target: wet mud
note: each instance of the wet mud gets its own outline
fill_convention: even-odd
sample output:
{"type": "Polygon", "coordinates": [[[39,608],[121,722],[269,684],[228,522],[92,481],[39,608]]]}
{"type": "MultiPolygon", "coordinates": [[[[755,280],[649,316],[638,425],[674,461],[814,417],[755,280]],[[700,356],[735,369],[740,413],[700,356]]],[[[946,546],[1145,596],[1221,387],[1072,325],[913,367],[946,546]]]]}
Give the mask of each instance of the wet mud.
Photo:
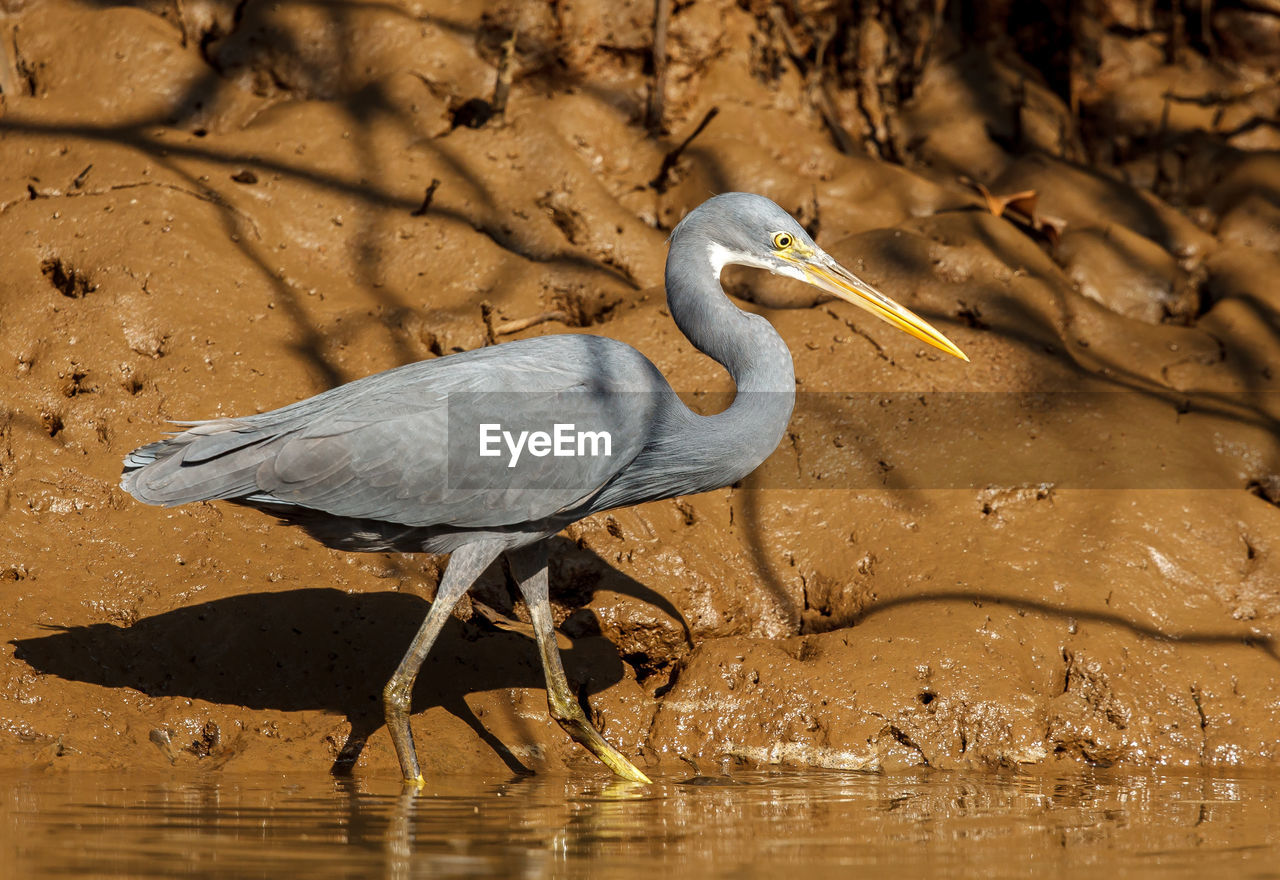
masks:
{"type": "MultiPolygon", "coordinates": [[[[726,374],[683,339],[664,310],[664,238],[683,214],[716,191],[755,190],[795,213],[835,257],[939,327],[972,358],[966,366],[802,285],[738,268],[725,273],[729,289],[777,325],[795,356],[800,396],[791,433],[762,471],[733,488],[591,517],[555,540],[551,585],[568,673],[606,737],[650,771],[769,764],[865,769],[1072,766],[1270,767],[1279,759],[1280,475],[1273,376],[1280,348],[1280,91],[1274,83],[1280,16],[1270,4],[1082,4],[1079,15],[965,4],[894,18],[913,4],[872,4],[854,17],[822,3],[693,2],[673,9],[658,64],[650,3],[276,3],[8,1],[0,25],[0,681],[0,764],[8,767],[397,771],[377,696],[431,600],[443,560],[331,551],[255,512],[216,502],[163,510],[141,506],[116,487],[122,456],[179,420],[265,411],[398,364],[542,333],[599,332],[635,345],[708,412],[732,389],[726,374]],[[1110,395],[1085,418],[1051,418],[1079,392],[1110,395]]],[[[423,668],[412,718],[424,772],[602,771],[550,721],[526,614],[497,567],[463,604],[423,668]]]]}

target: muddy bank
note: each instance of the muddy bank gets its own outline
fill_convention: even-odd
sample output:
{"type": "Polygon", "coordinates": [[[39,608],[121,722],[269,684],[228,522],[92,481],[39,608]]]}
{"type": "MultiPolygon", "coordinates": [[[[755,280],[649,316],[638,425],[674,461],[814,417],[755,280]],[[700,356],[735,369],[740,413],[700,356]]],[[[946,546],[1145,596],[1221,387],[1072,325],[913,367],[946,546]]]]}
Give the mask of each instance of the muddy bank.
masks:
{"type": "MultiPolygon", "coordinates": [[[[940,17],[842,16],[812,3],[798,20],[762,4],[694,3],[675,10],[666,40],[663,102],[653,110],[650,3],[522,5],[183,3],[125,7],[36,0],[6,7],[0,130],[0,614],[0,761],[9,766],[327,768],[345,750],[363,773],[395,772],[376,696],[434,593],[439,560],[333,553],[253,512],[221,504],[146,509],[116,489],[121,457],[177,420],[264,411],[394,365],[540,333],[597,332],[635,344],[687,392],[727,392],[728,376],[684,341],[666,314],[660,280],[670,226],[714,191],[763,192],[797,214],[831,253],[947,332],[973,359],[967,366],[793,283],[733,269],[726,283],[774,322],[793,350],[801,396],[791,434],[761,472],[735,488],[592,517],[556,541],[552,585],[568,671],[612,742],[651,768],[734,761],[871,768],[1049,763],[1271,766],[1280,711],[1278,455],[1273,398],[1280,235],[1280,137],[1269,38],[1280,19],[1257,3],[1185,20],[1114,2],[1072,21],[952,8],[940,17]],[[1035,392],[994,428],[944,405],[850,421],[849,395],[951,396],[1035,392]],[[912,464],[1011,460],[1031,441],[1046,463],[1076,462],[1075,478],[979,467],[957,485],[912,475],[912,464]],[[1062,393],[1115,393],[1096,421],[1042,419],[1062,393]],[[1166,420],[1182,427],[1155,446],[1134,444],[1166,420]],[[1150,464],[1167,460],[1173,482],[1152,484],[1150,464]],[[663,160],[716,111],[674,162],[663,160]]],[[[536,655],[503,571],[492,570],[425,664],[413,719],[425,772],[595,767],[547,718],[536,655]]]]}

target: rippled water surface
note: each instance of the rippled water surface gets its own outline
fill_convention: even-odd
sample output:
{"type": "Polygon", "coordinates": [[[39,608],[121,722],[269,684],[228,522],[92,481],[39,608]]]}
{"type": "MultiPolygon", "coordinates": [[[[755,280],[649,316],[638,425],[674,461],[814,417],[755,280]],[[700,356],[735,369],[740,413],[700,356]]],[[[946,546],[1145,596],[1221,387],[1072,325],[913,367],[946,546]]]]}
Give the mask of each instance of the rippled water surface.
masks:
{"type": "Polygon", "coordinates": [[[928,773],[914,776],[819,773],[747,773],[724,777],[667,778],[647,787],[592,777],[438,778],[416,796],[384,782],[284,776],[165,778],[120,774],[0,775],[0,832],[11,876],[394,877],[485,876],[518,877],[652,877],[678,869],[680,876],[777,877],[802,868],[806,876],[935,876],[1120,875],[1178,876],[1220,870],[1223,876],[1275,876],[1280,868],[1280,778],[928,773]]]}

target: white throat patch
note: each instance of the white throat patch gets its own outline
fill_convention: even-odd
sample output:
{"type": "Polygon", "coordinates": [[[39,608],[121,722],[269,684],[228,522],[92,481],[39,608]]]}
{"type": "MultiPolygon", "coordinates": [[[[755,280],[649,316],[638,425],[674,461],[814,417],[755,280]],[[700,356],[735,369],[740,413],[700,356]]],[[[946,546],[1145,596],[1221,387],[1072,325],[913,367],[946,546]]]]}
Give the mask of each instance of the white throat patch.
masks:
{"type": "Polygon", "coordinates": [[[742,265],[766,270],[773,274],[804,281],[808,280],[801,268],[785,263],[779,264],[769,262],[755,256],[727,248],[715,242],[710,242],[707,246],[708,255],[714,274],[718,279],[725,265],[742,265]]]}
{"type": "Polygon", "coordinates": [[[731,264],[736,265],[744,265],[774,271],[774,266],[760,259],[744,253],[727,248],[715,242],[710,242],[707,247],[709,259],[713,270],[718,279],[724,266],[731,264]]]}

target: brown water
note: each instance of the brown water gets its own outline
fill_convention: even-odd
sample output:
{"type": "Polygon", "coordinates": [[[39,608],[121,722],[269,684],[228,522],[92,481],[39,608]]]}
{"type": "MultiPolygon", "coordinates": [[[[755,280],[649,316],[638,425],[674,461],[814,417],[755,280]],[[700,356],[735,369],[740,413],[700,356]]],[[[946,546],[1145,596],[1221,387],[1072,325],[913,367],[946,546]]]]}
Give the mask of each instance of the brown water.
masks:
{"type": "Polygon", "coordinates": [[[14,774],[0,779],[0,831],[12,876],[391,877],[463,876],[588,877],[651,876],[677,868],[682,876],[775,877],[799,868],[808,876],[963,874],[982,876],[1074,875],[1177,876],[1220,869],[1231,877],[1275,876],[1280,844],[1280,778],[1086,774],[1065,775],[931,773],[905,776],[833,773],[754,773],[662,780],[650,787],[582,777],[441,778],[415,796],[383,782],[260,775],[179,779],[117,774],[50,775],[14,774]]]}

